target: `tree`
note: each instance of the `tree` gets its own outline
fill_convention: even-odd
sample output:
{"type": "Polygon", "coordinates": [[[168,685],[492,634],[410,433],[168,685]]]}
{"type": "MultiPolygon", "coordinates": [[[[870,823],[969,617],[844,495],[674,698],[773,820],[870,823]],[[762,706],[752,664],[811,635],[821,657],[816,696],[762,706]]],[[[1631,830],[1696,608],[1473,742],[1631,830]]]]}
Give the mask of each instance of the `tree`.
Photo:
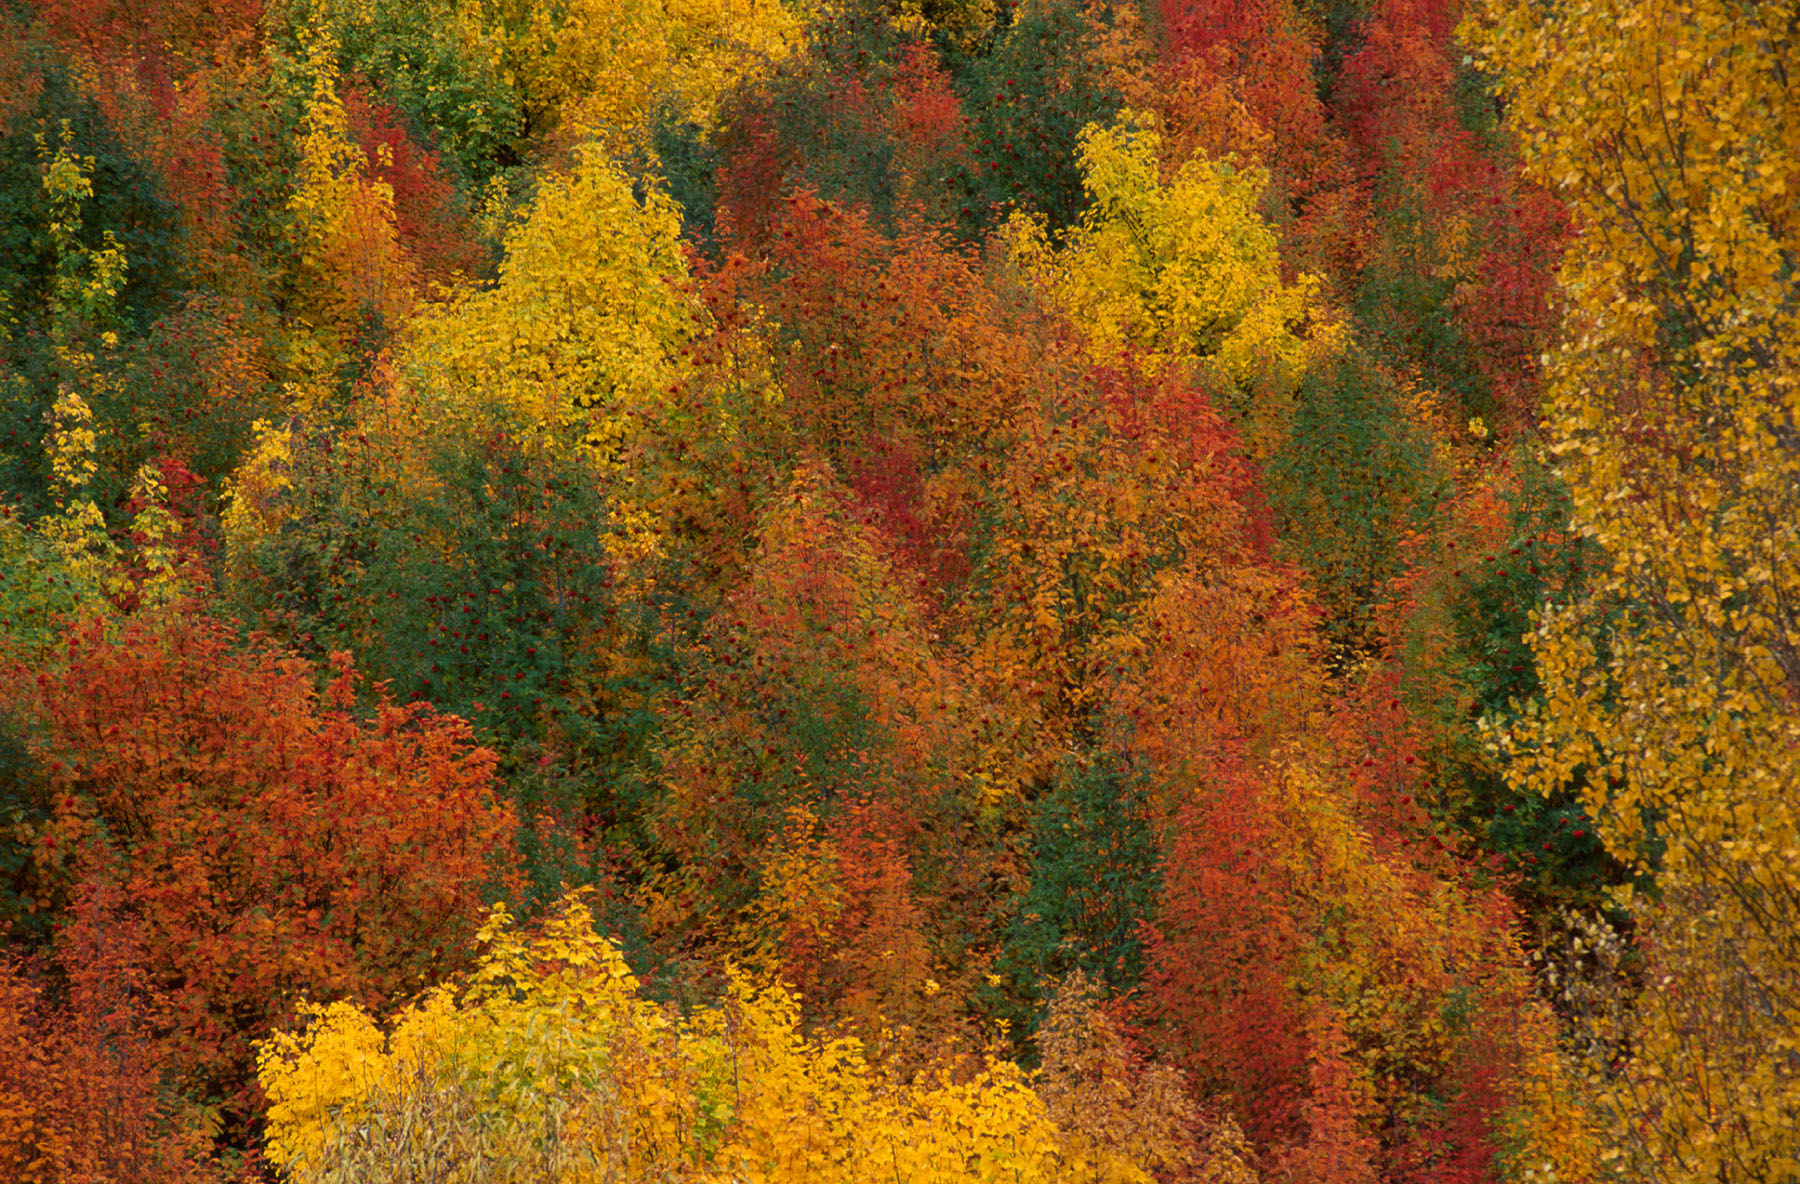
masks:
{"type": "Polygon", "coordinates": [[[660,848],[678,861],[672,873],[651,883],[653,925],[716,962],[720,953],[785,977],[821,1017],[903,1023],[959,1003],[962,992],[924,988],[934,973],[954,987],[973,970],[965,963],[974,919],[957,906],[991,869],[975,817],[982,798],[975,774],[974,712],[953,666],[931,646],[923,615],[880,552],[881,535],[853,517],[857,502],[817,468],[807,468],[760,526],[761,547],[743,585],[733,591],[688,662],[688,683],[679,700],[662,706],[670,721],[648,825],[660,848]]]}
{"type": "Polygon", "coordinates": [[[1146,1007],[1169,1057],[1189,1073],[1201,1095],[1219,1097],[1272,1167],[1298,1180],[1487,1180],[1503,1146],[1527,1160],[1542,1153],[1548,1133],[1527,1106],[1533,1075],[1554,1045],[1546,1010],[1531,996],[1505,896],[1471,884],[1467,869],[1445,853],[1411,802],[1388,797],[1418,787],[1416,762],[1389,747],[1404,730],[1397,703],[1383,711],[1361,702],[1292,741],[1271,761],[1201,751],[1167,776],[1180,803],[1165,862],[1165,897],[1149,945],[1146,1007]]]}
{"type": "MultiPolygon", "coordinates": [[[[311,0],[277,9],[290,28],[277,27],[279,41],[327,31],[338,44],[338,66],[343,77],[361,79],[403,115],[406,127],[429,130],[431,144],[451,167],[469,198],[486,197],[531,150],[517,77],[506,69],[506,29],[476,20],[482,9],[452,0],[381,0],[347,3],[338,0],[311,0]]],[[[399,184],[395,198],[403,204],[399,184]]]]}
{"type": "Polygon", "coordinates": [[[1161,73],[1153,105],[1167,118],[1166,134],[1184,155],[1196,152],[1220,161],[1239,156],[1270,173],[1271,217],[1282,233],[1284,254],[1289,264],[1341,281],[1360,267],[1366,194],[1325,101],[1332,67],[1327,59],[1329,24],[1343,20],[1336,5],[1274,0],[1159,0],[1163,29],[1161,73]]]}
{"type": "Polygon", "coordinates": [[[1288,436],[1264,468],[1270,501],[1285,553],[1307,571],[1316,600],[1325,611],[1333,640],[1351,653],[1370,643],[1376,607],[1385,597],[1388,582],[1403,573],[1408,537],[1424,529],[1451,486],[1429,431],[1413,408],[1418,398],[1361,349],[1353,346],[1343,357],[1310,371],[1300,385],[1288,436]]]}
{"type": "Polygon", "coordinates": [[[123,1179],[155,1184],[194,1184],[213,1179],[206,1110],[178,1093],[177,1037],[170,1033],[170,996],[151,982],[130,929],[111,916],[105,890],[87,895],[65,921],[51,977],[11,961],[0,966],[0,1168],[21,1184],[106,1184],[123,1179]],[[62,990],[46,989],[46,977],[62,990]]]}
{"type": "Polygon", "coordinates": [[[1102,753],[1085,768],[1072,760],[1059,770],[1051,789],[1033,805],[1029,885],[1020,901],[997,967],[1015,978],[1012,994],[1035,1003],[1057,982],[1072,973],[1120,998],[1136,990],[1144,973],[1143,923],[1154,914],[1161,888],[1157,844],[1142,774],[1127,767],[1116,753],[1102,753]]]}
{"type": "Polygon", "coordinates": [[[610,460],[634,433],[634,421],[649,403],[663,400],[681,373],[680,345],[697,330],[695,303],[678,287],[688,272],[679,244],[680,214],[666,195],[652,186],[640,198],[632,178],[597,145],[581,148],[571,171],[545,177],[523,218],[510,231],[497,285],[485,288],[464,287],[446,303],[420,314],[402,368],[407,380],[441,405],[441,415],[476,428],[522,424],[549,438],[586,444],[610,460]]]}
{"type": "Polygon", "coordinates": [[[490,893],[506,888],[512,860],[513,814],[493,797],[493,754],[474,746],[462,721],[376,699],[360,719],[355,669],[342,658],[323,696],[308,664],[266,649],[239,650],[228,628],[175,614],[134,618],[112,637],[101,622],[76,628],[60,661],[16,682],[7,706],[26,717],[48,815],[37,837],[37,897],[66,906],[96,892],[111,904],[111,921],[133,936],[150,983],[167,993],[180,1068],[240,1104],[252,1041],[290,1008],[289,993],[302,990],[383,1002],[416,991],[452,965],[490,893]]]}
{"type": "Polygon", "coordinates": [[[902,219],[946,226],[955,222],[967,152],[966,126],[959,100],[932,45],[906,37],[880,5],[858,1],[829,8],[814,29],[806,53],[788,56],[765,81],[738,87],[726,109],[728,118],[720,137],[721,218],[743,249],[758,238],[772,203],[807,189],[836,206],[863,211],[890,230],[902,219]]]}
{"type": "Polygon", "coordinates": [[[1507,434],[1536,427],[1539,359],[1555,317],[1546,296],[1568,224],[1556,196],[1522,177],[1473,71],[1450,34],[1462,7],[1456,0],[1384,0],[1369,13],[1334,85],[1338,119],[1361,172],[1371,179],[1367,264],[1354,283],[1355,308],[1371,339],[1398,366],[1413,369],[1438,394],[1453,427],[1476,415],[1507,434]]]}
{"type": "Polygon", "coordinates": [[[1800,108],[1791,97],[1800,51],[1791,4],[1594,1],[1547,8],[1494,2],[1472,29],[1533,177],[1559,192],[1578,230],[1562,260],[1563,326],[1546,371],[1550,456],[1570,492],[1572,522],[1605,553],[1581,596],[1543,606],[1531,638],[1546,702],[1511,733],[1512,778],[1545,794],[1576,784],[1602,843],[1631,869],[1653,875],[1654,892],[1628,899],[1641,933],[1645,989],[1605,1032],[1622,1059],[1596,1067],[1595,1099],[1613,1149],[1604,1168],[1618,1179],[1754,1181],[1794,1178],[1800,1138],[1800,707],[1800,446],[1800,108]]]}
{"type": "Polygon", "coordinates": [[[1047,300],[1085,332],[1103,357],[1131,349],[1151,364],[1196,369],[1220,389],[1225,407],[1238,418],[1253,456],[1266,455],[1283,436],[1295,384],[1315,350],[1330,349],[1338,335],[1328,324],[1308,330],[1304,323],[1316,314],[1317,277],[1303,275],[1290,284],[1283,279],[1276,237],[1256,212],[1266,177],[1197,156],[1180,164],[1165,184],[1160,167],[1161,137],[1141,113],[1127,112],[1110,128],[1091,126],[1081,135],[1080,158],[1092,205],[1055,247],[1039,224],[1017,215],[1006,230],[1014,259],[1047,300]]]}
{"type": "Polygon", "coordinates": [[[458,23],[488,32],[517,83],[526,113],[537,130],[594,137],[616,154],[644,148],[652,122],[666,111],[678,122],[711,127],[721,95],[740,80],[754,77],[792,52],[804,32],[800,18],[779,0],[576,0],[564,4],[539,0],[484,0],[459,12],[458,23]]]}
{"type": "Polygon", "coordinates": [[[1112,125],[1122,107],[1142,104],[1156,90],[1149,81],[1150,45],[1134,3],[1083,3],[1079,0],[1033,0],[1018,5],[990,52],[970,56],[959,72],[970,113],[970,207],[963,211],[964,223],[985,232],[1017,207],[1041,215],[1053,232],[1075,225],[1087,199],[1078,147],[1084,127],[1112,125]]]}

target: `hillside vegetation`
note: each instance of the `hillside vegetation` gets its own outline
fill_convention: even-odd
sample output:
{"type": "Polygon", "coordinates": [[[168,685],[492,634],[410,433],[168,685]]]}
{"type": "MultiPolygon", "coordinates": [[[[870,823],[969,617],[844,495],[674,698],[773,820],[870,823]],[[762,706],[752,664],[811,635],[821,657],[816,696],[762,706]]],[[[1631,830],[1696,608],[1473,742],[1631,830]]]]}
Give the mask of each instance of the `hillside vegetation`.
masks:
{"type": "Polygon", "coordinates": [[[1800,36],[1791,0],[95,0],[0,0],[0,1179],[28,1184],[509,1184],[1064,1181],[1215,1184],[1792,1183],[1800,1180],[1800,36]]]}

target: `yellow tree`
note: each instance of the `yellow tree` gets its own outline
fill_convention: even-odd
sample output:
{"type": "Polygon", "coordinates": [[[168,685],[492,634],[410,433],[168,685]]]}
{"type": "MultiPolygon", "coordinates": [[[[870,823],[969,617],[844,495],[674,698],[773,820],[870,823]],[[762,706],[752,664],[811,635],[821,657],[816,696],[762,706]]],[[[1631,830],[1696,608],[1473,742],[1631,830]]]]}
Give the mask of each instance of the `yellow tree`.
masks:
{"type": "MultiPolygon", "coordinates": [[[[663,404],[686,370],[681,351],[704,321],[704,313],[684,290],[688,274],[679,240],[680,212],[658,189],[634,196],[632,179],[598,147],[580,149],[571,170],[543,178],[531,203],[507,234],[498,282],[486,287],[465,286],[412,313],[394,367],[380,366],[344,412],[354,444],[329,464],[303,442],[326,421],[315,414],[285,425],[259,424],[259,437],[232,479],[224,519],[228,571],[235,580],[249,580],[254,553],[296,519],[309,498],[342,505],[379,488],[383,514],[434,494],[437,480],[425,460],[435,446],[464,447],[500,433],[555,461],[581,480],[624,486],[620,453],[637,438],[642,417],[663,404]]],[[[644,512],[620,505],[612,521],[640,545],[651,545],[644,512]]]]}
{"type": "Polygon", "coordinates": [[[1644,988],[1610,1033],[1630,1054],[1595,1083],[1618,1179],[1772,1181],[1800,1179],[1800,102],[1800,35],[1793,3],[1771,0],[1583,0],[1551,5],[1494,0],[1472,33],[1499,85],[1531,173],[1559,190],[1578,227],[1561,267],[1565,317],[1560,344],[1546,357],[1550,451],[1573,496],[1573,519],[1610,557],[1583,600],[1545,606],[1532,639],[1548,701],[1513,734],[1514,778],[1543,791],[1578,783],[1608,849],[1654,879],[1655,893],[1634,903],[1644,957],[1644,988]]]}
{"type": "Polygon", "coordinates": [[[305,73],[310,76],[310,93],[305,101],[298,184],[289,203],[298,225],[300,313],[325,339],[320,346],[329,352],[340,350],[361,325],[371,322],[390,328],[404,321],[413,304],[413,267],[397,237],[393,188],[372,174],[371,163],[351,138],[336,67],[337,44],[328,32],[311,36],[305,47],[305,73]]]}
{"type": "Polygon", "coordinates": [[[466,39],[499,48],[507,74],[515,80],[534,122],[546,130],[556,128],[593,135],[614,151],[645,147],[649,127],[661,115],[709,129],[720,97],[741,78],[753,77],[794,50],[803,34],[800,4],[778,0],[465,0],[458,15],[466,39]]]}
{"type": "Polygon", "coordinates": [[[1307,330],[1309,319],[1317,316],[1317,277],[1303,275],[1291,284],[1283,281],[1276,235],[1257,213],[1267,175],[1196,155],[1161,174],[1162,138],[1146,114],[1126,111],[1111,129],[1090,125],[1082,134],[1077,154],[1091,203],[1080,224],[1053,247],[1040,223],[1018,214],[1006,229],[1013,257],[1044,296],[1078,326],[1104,355],[1131,349],[1150,364],[1186,367],[1223,388],[1226,406],[1241,420],[1253,451],[1264,454],[1279,442],[1296,381],[1315,352],[1333,349],[1339,335],[1328,325],[1307,330]]]}
{"type": "Polygon", "coordinates": [[[632,178],[596,146],[579,150],[572,170],[543,180],[527,212],[508,234],[498,283],[491,288],[469,289],[417,319],[413,346],[403,364],[414,386],[435,392],[447,413],[487,423],[522,424],[556,437],[567,429],[608,455],[628,437],[631,418],[662,399],[681,373],[680,348],[698,329],[698,308],[680,289],[689,274],[679,241],[680,209],[656,188],[637,197],[632,178]]]}

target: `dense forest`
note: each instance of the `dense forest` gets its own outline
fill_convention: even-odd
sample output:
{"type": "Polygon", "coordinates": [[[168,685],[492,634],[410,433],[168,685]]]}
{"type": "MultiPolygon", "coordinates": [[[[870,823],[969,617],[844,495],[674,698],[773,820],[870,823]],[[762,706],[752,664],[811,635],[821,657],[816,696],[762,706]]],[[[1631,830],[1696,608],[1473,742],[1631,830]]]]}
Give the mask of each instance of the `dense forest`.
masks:
{"type": "Polygon", "coordinates": [[[1349,1184],[1800,1182],[1800,9],[1790,0],[0,0],[0,1179],[27,1184],[515,1184],[1037,1181],[1349,1184]]]}

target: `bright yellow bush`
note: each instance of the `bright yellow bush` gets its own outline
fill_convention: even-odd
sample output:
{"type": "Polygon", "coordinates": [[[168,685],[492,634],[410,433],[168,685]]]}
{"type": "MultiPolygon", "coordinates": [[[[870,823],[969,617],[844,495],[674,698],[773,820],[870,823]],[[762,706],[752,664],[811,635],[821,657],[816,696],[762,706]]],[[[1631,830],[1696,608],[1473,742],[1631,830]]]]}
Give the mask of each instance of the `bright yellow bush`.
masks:
{"type": "MultiPolygon", "coordinates": [[[[261,1049],[260,1080],[268,1096],[269,1153],[296,1184],[415,1180],[689,1180],[705,1184],[801,1182],[1095,1181],[1148,1184],[1150,1176],[1126,1157],[1145,1140],[1141,1122],[1126,1122],[1117,1142],[1101,1127],[1063,1132],[1026,1072],[996,1059],[958,1073],[947,1066],[910,1082],[893,1079],[853,1039],[813,1040],[799,1030],[799,1003],[787,990],[734,976],[726,1000],[682,1019],[645,998],[614,944],[595,933],[591,913],[578,896],[569,898],[529,937],[498,906],[479,937],[486,950],[473,974],[402,1011],[387,1027],[348,1003],[314,1008],[304,1034],[275,1036],[261,1049]]],[[[1057,1095],[1065,1111],[1072,1097],[1066,1084],[1057,1095]]]]}
{"type": "Polygon", "coordinates": [[[261,1051],[260,1076],[268,1099],[270,1155],[297,1181],[404,1180],[436,1164],[451,1173],[441,1178],[491,1181],[523,1177],[547,1167],[555,1179],[654,1179],[692,1157],[691,1141],[704,1138],[722,1121],[719,1064],[683,1048],[689,1039],[659,1009],[644,1000],[616,948],[594,932],[590,912],[573,900],[531,939],[517,933],[504,909],[497,908],[478,938],[487,949],[477,969],[460,987],[444,987],[399,1014],[385,1033],[368,1014],[344,1002],[313,1009],[305,1036],[276,1036],[261,1051]]]}

